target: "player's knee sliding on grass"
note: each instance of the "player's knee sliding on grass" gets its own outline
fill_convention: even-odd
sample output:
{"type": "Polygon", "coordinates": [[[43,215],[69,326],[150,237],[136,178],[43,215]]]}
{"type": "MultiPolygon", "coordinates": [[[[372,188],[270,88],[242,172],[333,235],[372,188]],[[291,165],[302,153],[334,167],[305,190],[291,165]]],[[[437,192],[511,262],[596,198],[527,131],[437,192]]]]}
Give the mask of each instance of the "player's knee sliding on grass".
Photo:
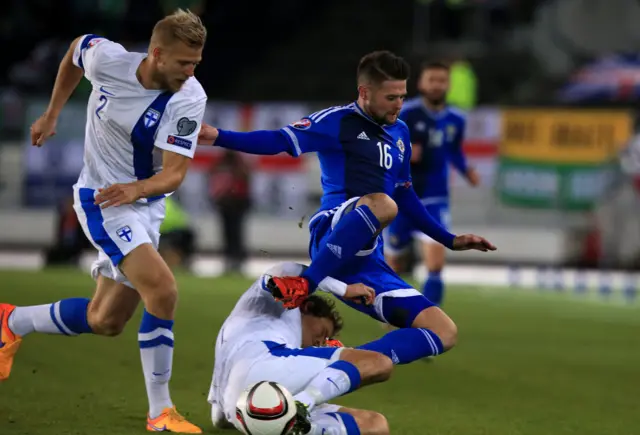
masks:
{"type": "Polygon", "coordinates": [[[195,144],[206,105],[206,94],[193,75],[206,39],[206,30],[197,15],[179,10],[155,25],[147,53],[129,53],[120,45],[95,35],[85,35],[74,40],[60,67],[49,108],[31,128],[33,146],[40,146],[55,133],[56,120],[65,103],[84,75],[94,85],[89,104],[85,145],[85,164],[74,189],[74,207],[85,234],[99,252],[91,274],[98,280],[94,299],[80,298],[65,299],[51,304],[29,307],[0,306],[0,381],[9,377],[15,354],[23,337],[35,332],[73,336],[87,333],[106,336],[118,336],[142,299],[145,308],[139,330],[138,339],[149,405],[146,428],[150,431],[170,431],[184,433],[201,433],[200,429],[187,421],[175,410],[169,392],[174,346],[173,322],[177,299],[177,288],[173,275],[158,253],[159,229],[164,217],[164,197],[180,186],[195,151],[195,144]],[[162,164],[154,156],[156,150],[161,152],[162,164]]]}
{"type": "MultiPolygon", "coordinates": [[[[385,416],[377,412],[368,410],[340,407],[336,411],[344,422],[344,414],[350,415],[353,419],[356,427],[358,427],[358,431],[352,430],[354,434],[360,433],[362,435],[389,435],[390,431],[388,422],[385,416]]],[[[351,435],[347,427],[346,435],[351,435]]]]}

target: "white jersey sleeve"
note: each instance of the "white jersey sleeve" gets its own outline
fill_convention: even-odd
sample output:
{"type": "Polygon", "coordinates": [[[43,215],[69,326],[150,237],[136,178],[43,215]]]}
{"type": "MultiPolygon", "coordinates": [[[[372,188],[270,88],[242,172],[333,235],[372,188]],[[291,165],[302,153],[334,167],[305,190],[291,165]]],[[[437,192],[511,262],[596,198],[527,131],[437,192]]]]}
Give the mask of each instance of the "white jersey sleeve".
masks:
{"type": "Polygon", "coordinates": [[[75,47],[72,60],[75,65],[83,69],[86,78],[91,82],[105,80],[101,76],[107,69],[106,67],[109,62],[128,53],[123,46],[107,39],[93,34],[82,35],[75,47]]]}
{"type": "Polygon", "coordinates": [[[207,97],[205,92],[195,78],[191,78],[183,85],[183,89],[170,101],[166,112],[160,121],[155,141],[155,147],[188,157],[193,158],[197,144],[197,138],[200,131],[206,107],[207,97]]]}

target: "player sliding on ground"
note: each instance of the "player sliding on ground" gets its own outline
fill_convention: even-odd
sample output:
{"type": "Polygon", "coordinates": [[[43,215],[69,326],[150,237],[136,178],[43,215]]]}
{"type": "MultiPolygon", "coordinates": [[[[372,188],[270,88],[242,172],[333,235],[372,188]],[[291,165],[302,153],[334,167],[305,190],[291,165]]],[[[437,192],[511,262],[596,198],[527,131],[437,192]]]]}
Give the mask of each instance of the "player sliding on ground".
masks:
{"type": "MultiPolygon", "coordinates": [[[[386,381],[393,370],[392,355],[364,350],[377,342],[354,348],[327,347],[328,338],[333,337],[341,330],[342,323],[332,303],[325,298],[314,295],[305,299],[299,307],[288,310],[273,297],[267,283],[272,275],[299,276],[306,267],[295,263],[280,263],[256,281],[241,297],[219,331],[216,343],[214,372],[208,399],[212,406],[212,418],[214,426],[220,428],[232,425],[241,430],[242,423],[236,418],[236,403],[243,390],[253,383],[266,380],[279,383],[292,393],[298,404],[298,417],[294,433],[315,435],[328,434],[371,434],[382,435],[390,433],[385,417],[375,412],[341,407],[327,404],[331,400],[369,384],[386,381]]],[[[374,290],[362,284],[347,285],[332,278],[324,278],[319,288],[357,304],[368,306],[374,301],[374,290]]],[[[421,355],[409,345],[397,350],[400,358],[408,363],[421,355]]]]}
{"type": "Polygon", "coordinates": [[[385,262],[380,232],[393,221],[400,209],[410,220],[414,227],[450,249],[489,251],[497,249],[490,242],[476,235],[454,235],[439,225],[427,211],[414,191],[410,174],[411,142],[407,125],[397,118],[405,99],[409,66],[403,59],[389,52],[383,51],[368,54],[361,59],[357,72],[358,100],[351,104],[321,110],[279,130],[242,133],[220,130],[204,124],[198,141],[203,144],[210,144],[254,154],[276,154],[286,151],[295,157],[312,151],[318,154],[322,171],[323,196],[320,209],[309,221],[311,265],[301,276],[273,278],[270,283],[289,306],[298,306],[328,275],[350,284],[361,283],[376,289],[376,300],[373,306],[358,305],[346,300],[347,304],[374,318],[400,328],[370,347],[387,354],[395,347],[410,344],[425,357],[441,354],[455,345],[457,337],[457,326],[442,310],[403,280],[385,262]]]}
{"type": "Polygon", "coordinates": [[[205,43],[206,30],[197,15],[179,10],[155,24],[147,53],[130,53],[121,45],[95,35],[84,35],[75,39],[61,63],[48,110],[31,126],[32,145],[42,146],[55,132],[57,118],[66,102],[84,75],[91,82],[93,89],[88,102],[85,141],[84,166],[74,189],[74,207],[86,236],[100,252],[92,268],[92,275],[98,283],[93,299],[73,298],[39,306],[23,307],[0,303],[0,381],[9,377],[14,357],[23,337],[34,332],[72,336],[83,334],[114,336],[120,334],[142,300],[145,307],[138,338],[149,405],[146,428],[150,431],[168,431],[184,433],[201,433],[200,429],[187,421],[177,412],[171,399],[168,386],[172,371],[174,336],[172,330],[178,290],[173,274],[157,252],[160,226],[164,218],[164,196],[179,188],[194,154],[207,98],[203,88],[193,76],[205,43]]]}

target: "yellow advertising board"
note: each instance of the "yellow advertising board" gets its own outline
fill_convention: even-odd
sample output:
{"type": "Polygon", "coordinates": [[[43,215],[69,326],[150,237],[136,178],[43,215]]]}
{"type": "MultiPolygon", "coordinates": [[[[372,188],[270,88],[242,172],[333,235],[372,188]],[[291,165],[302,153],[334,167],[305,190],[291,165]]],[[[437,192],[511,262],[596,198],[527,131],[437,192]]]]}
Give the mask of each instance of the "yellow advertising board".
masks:
{"type": "Polygon", "coordinates": [[[535,109],[505,109],[502,113],[502,135],[499,153],[504,157],[534,162],[562,164],[596,164],[605,161],[622,149],[633,134],[633,120],[631,112],[619,110],[603,110],[577,109],[573,110],[535,109]]]}

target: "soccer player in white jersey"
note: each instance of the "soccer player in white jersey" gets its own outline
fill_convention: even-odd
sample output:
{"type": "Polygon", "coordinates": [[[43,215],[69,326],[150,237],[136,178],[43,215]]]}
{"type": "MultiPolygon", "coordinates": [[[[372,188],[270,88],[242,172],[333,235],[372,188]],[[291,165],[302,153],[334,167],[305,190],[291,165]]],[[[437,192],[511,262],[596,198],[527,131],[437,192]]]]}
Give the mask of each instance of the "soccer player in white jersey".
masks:
{"type": "MultiPolygon", "coordinates": [[[[244,293],[219,331],[216,343],[214,372],[208,399],[212,406],[212,420],[215,427],[224,428],[233,425],[240,431],[242,424],[236,418],[236,403],[242,391],[253,383],[266,380],[280,383],[294,395],[298,409],[297,421],[294,429],[297,434],[322,435],[389,434],[386,418],[376,412],[342,407],[326,403],[367,384],[386,381],[392,373],[393,361],[384,354],[366,350],[326,346],[327,339],[338,333],[342,324],[332,302],[319,296],[310,296],[297,308],[288,310],[271,295],[267,282],[271,276],[299,276],[305,267],[295,263],[281,263],[269,270],[244,293]]],[[[326,277],[320,284],[319,288],[354,301],[373,302],[374,290],[361,284],[348,285],[326,277]]]]}
{"type": "Polygon", "coordinates": [[[201,433],[200,429],[178,414],[170,397],[168,385],[172,370],[174,335],[172,331],[177,292],[175,277],[157,252],[160,225],[164,217],[164,197],[180,186],[194,153],[207,99],[205,92],[193,74],[200,60],[207,32],[200,19],[189,11],[179,10],[156,23],[152,33],[148,53],[129,52],[120,44],[95,35],[84,35],[75,39],[61,62],[48,109],[31,127],[32,145],[40,146],[55,133],[56,121],[63,107],[84,75],[91,83],[93,89],[88,102],[85,135],[84,167],[74,188],[75,209],[86,236],[100,252],[91,270],[98,286],[92,299],[74,298],[40,306],[18,307],[7,304],[0,304],[0,380],[8,379],[15,354],[24,336],[34,332],[72,336],[85,333],[107,336],[119,335],[142,299],[145,308],[138,336],[143,370],[149,402],[147,429],[151,431],[169,431],[183,433],[201,433]]]}

